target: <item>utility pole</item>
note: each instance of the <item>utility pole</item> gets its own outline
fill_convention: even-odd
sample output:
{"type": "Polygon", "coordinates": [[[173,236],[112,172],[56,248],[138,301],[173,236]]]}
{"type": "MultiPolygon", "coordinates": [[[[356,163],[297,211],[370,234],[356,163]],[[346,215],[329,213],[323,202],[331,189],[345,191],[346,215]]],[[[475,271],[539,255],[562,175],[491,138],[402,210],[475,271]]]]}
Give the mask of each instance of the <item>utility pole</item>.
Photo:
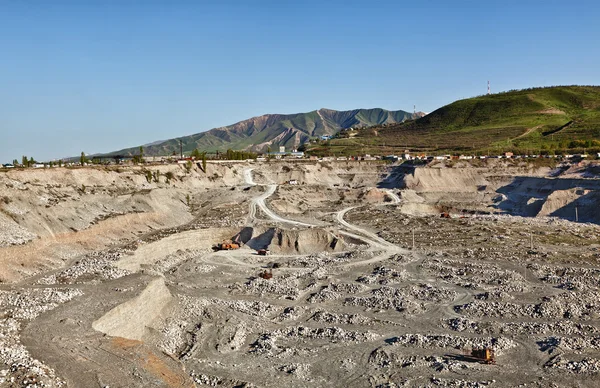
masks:
{"type": "Polygon", "coordinates": [[[180,159],[183,159],[182,142],[182,141],[183,140],[179,139],[180,147],[180,159]]]}
{"type": "Polygon", "coordinates": [[[531,232],[530,235],[530,248],[533,252],[533,236],[531,232]]]}

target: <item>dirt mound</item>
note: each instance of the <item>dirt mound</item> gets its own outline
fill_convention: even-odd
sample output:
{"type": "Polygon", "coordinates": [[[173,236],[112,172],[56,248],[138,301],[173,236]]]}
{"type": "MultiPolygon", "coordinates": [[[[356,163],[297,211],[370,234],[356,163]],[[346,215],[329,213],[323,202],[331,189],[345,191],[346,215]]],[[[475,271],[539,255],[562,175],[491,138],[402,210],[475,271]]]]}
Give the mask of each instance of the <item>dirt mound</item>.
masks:
{"type": "Polygon", "coordinates": [[[371,186],[376,186],[380,178],[385,172],[386,167],[377,163],[361,162],[363,163],[339,162],[297,163],[287,163],[283,161],[271,163],[267,168],[261,168],[259,180],[258,178],[259,183],[275,183],[282,184],[291,180],[295,180],[300,184],[312,184],[332,186],[346,186],[350,187],[371,186]]]}
{"type": "Polygon", "coordinates": [[[238,234],[242,237],[240,241],[244,243],[249,247],[256,250],[261,249],[269,249],[271,252],[279,254],[309,254],[323,252],[338,252],[344,249],[344,241],[325,229],[318,228],[314,228],[298,230],[289,230],[278,228],[269,228],[260,227],[256,228],[246,228],[238,234]]]}
{"type": "Polygon", "coordinates": [[[163,278],[157,278],[149,283],[147,287],[136,297],[115,307],[100,318],[92,323],[92,327],[96,330],[115,337],[120,337],[132,340],[142,340],[147,330],[160,315],[162,311],[171,301],[173,297],[166,286],[163,278]]]}

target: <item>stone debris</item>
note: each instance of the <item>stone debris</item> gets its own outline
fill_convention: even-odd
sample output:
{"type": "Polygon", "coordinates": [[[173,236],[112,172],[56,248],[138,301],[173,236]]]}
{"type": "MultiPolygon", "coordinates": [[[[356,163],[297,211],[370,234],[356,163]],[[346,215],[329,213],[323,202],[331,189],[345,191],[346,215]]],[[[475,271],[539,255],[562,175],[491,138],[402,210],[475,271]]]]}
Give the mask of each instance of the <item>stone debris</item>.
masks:
{"type": "Polygon", "coordinates": [[[277,367],[277,370],[291,375],[298,379],[305,380],[309,380],[310,374],[310,364],[291,363],[293,364],[288,364],[277,367]]]}
{"type": "Polygon", "coordinates": [[[344,304],[348,306],[363,306],[367,311],[374,310],[382,311],[389,310],[395,310],[400,312],[415,313],[422,312],[424,308],[421,304],[413,301],[406,292],[400,289],[385,286],[371,291],[371,296],[350,297],[346,298],[344,304]]]}
{"type": "Polygon", "coordinates": [[[259,301],[235,300],[229,300],[217,299],[215,298],[210,300],[211,303],[217,306],[225,306],[235,311],[254,316],[261,317],[265,317],[272,316],[282,309],[281,308],[265,302],[259,301]]]}
{"type": "Polygon", "coordinates": [[[544,365],[545,368],[557,369],[568,372],[578,374],[586,374],[591,373],[595,374],[600,373],[600,358],[592,358],[590,357],[584,358],[578,361],[572,360],[567,359],[561,355],[557,355],[552,358],[547,362],[544,365]]]}
{"type": "Polygon", "coordinates": [[[543,297],[541,303],[531,304],[521,304],[517,303],[488,301],[476,300],[463,305],[454,306],[455,311],[470,316],[480,316],[499,318],[521,318],[525,317],[537,319],[590,319],[598,316],[598,310],[600,307],[600,291],[586,291],[588,292],[574,293],[570,292],[561,294],[543,297]]]}
{"type": "Polygon", "coordinates": [[[331,324],[340,325],[370,325],[374,324],[373,319],[359,314],[342,314],[332,313],[325,311],[319,310],[312,315],[309,319],[315,322],[331,324]]]}
{"type": "Polygon", "coordinates": [[[71,266],[58,273],[40,279],[36,284],[43,284],[47,285],[58,284],[96,283],[98,282],[120,278],[129,274],[129,271],[115,267],[114,263],[122,257],[123,251],[114,251],[106,253],[100,252],[95,252],[82,257],[71,266]]]}
{"type": "Polygon", "coordinates": [[[272,279],[264,279],[260,277],[253,278],[244,284],[242,285],[237,284],[231,287],[233,291],[241,292],[247,294],[252,294],[260,296],[277,296],[282,299],[287,299],[296,300],[300,294],[297,277],[285,274],[283,276],[272,279]]]}
{"type": "Polygon", "coordinates": [[[81,290],[69,288],[60,289],[56,288],[44,289],[37,289],[23,289],[16,293],[4,291],[0,291],[0,313],[5,317],[0,320],[0,361],[9,368],[0,374],[0,384],[7,384],[9,386],[46,387],[63,387],[67,384],[56,376],[53,370],[32,357],[27,350],[21,343],[19,335],[22,325],[26,322],[34,319],[42,313],[53,309],[59,305],[83,294],[81,290]]]}
{"type": "Polygon", "coordinates": [[[516,343],[512,340],[505,337],[493,337],[489,338],[481,337],[472,338],[441,334],[441,335],[407,334],[395,337],[386,340],[387,343],[394,346],[412,346],[424,348],[448,348],[459,349],[482,348],[493,348],[498,354],[504,351],[515,347],[516,343]]]}
{"type": "Polygon", "coordinates": [[[326,286],[324,286],[316,293],[311,295],[307,300],[310,303],[319,303],[330,300],[334,300],[339,299],[349,294],[359,294],[369,289],[364,286],[356,284],[344,283],[331,283],[326,286]]]}

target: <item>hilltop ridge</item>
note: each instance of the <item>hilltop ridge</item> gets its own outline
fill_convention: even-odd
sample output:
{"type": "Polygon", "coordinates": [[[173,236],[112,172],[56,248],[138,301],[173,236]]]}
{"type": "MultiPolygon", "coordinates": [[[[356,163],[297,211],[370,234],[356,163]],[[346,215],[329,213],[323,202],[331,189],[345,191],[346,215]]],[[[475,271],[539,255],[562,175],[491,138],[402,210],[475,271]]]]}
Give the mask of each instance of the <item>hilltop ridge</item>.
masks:
{"type": "Polygon", "coordinates": [[[557,86],[510,91],[455,101],[415,120],[385,126],[377,125],[361,129],[351,137],[332,140],[326,147],[314,147],[319,152],[331,152],[336,154],[355,153],[359,149],[372,152],[379,152],[383,149],[393,152],[408,148],[412,150],[462,152],[496,152],[512,150],[517,152],[565,150],[583,148],[600,148],[600,86],[557,86]]]}
{"type": "MultiPolygon", "coordinates": [[[[195,134],[147,144],[144,150],[145,155],[169,155],[180,152],[180,140],[184,152],[190,152],[196,148],[208,152],[223,151],[228,149],[258,151],[266,152],[268,148],[275,149],[280,146],[284,146],[288,149],[296,148],[311,138],[326,135],[334,135],[338,130],[354,127],[399,123],[420,116],[402,110],[390,111],[380,108],[343,111],[321,108],[321,109],[305,113],[287,114],[267,114],[250,118],[228,126],[214,128],[205,132],[195,134]]],[[[134,155],[138,153],[140,147],[132,147],[105,154],[109,155],[134,155]]]]}

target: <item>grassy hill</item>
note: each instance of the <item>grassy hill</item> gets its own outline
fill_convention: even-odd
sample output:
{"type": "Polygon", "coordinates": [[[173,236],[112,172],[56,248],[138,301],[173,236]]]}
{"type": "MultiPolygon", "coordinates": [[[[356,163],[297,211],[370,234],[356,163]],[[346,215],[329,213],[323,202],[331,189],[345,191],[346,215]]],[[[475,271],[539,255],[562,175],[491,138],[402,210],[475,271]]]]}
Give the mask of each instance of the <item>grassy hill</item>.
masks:
{"type": "Polygon", "coordinates": [[[361,152],[380,152],[393,153],[407,148],[413,150],[448,152],[470,152],[491,153],[509,150],[520,152],[547,152],[588,148],[600,148],[600,86],[560,86],[529,89],[482,96],[457,101],[443,107],[417,120],[391,125],[378,125],[362,129],[352,137],[338,139],[311,148],[316,154],[355,154],[361,152]]]}
{"type": "MultiPolygon", "coordinates": [[[[265,151],[270,147],[272,151],[277,151],[279,146],[284,146],[289,150],[296,148],[313,137],[324,135],[333,135],[341,129],[359,126],[367,126],[397,123],[410,119],[414,119],[413,114],[403,111],[390,111],[378,109],[359,109],[348,111],[339,111],[328,109],[321,109],[307,113],[287,114],[269,114],[248,119],[229,126],[212,129],[208,131],[186,136],[148,144],[144,146],[144,154],[148,156],[179,154],[181,141],[184,153],[188,153],[197,148],[202,151],[212,152],[230,149],[236,150],[265,151]]],[[[139,147],[132,147],[109,153],[104,155],[134,155],[139,154],[139,147]]]]}

